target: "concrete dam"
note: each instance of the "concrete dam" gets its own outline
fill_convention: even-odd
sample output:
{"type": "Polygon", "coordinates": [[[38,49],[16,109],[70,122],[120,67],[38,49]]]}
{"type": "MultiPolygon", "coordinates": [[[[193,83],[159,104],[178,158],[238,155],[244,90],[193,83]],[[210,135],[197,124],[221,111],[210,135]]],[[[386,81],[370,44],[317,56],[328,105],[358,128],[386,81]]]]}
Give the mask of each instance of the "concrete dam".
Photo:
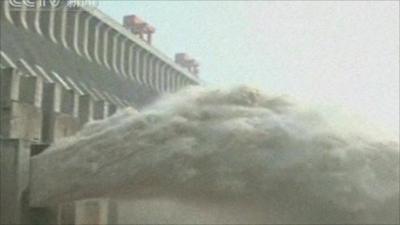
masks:
{"type": "Polygon", "coordinates": [[[186,53],[177,53],[174,61],[151,45],[156,29],[135,15],[126,15],[120,24],[95,8],[85,6],[55,5],[55,1],[35,1],[36,5],[10,1],[1,1],[0,10],[0,163],[0,224],[58,225],[137,224],[399,224],[399,142],[359,136],[350,136],[329,126],[329,121],[318,114],[318,110],[302,108],[300,104],[287,97],[269,94],[249,86],[222,89],[206,87],[199,77],[199,63],[186,53]]]}
{"type": "MultiPolygon", "coordinates": [[[[1,102],[1,224],[70,224],[75,222],[75,206],[38,208],[26,211],[29,206],[28,196],[30,167],[29,159],[60,139],[76,134],[86,123],[104,119],[127,107],[132,107],[138,110],[151,103],[160,96],[166,93],[173,93],[186,86],[197,85],[201,82],[194,73],[171,59],[155,48],[145,39],[136,33],[96,9],[82,6],[76,7],[56,6],[44,1],[32,1],[33,7],[23,4],[15,6],[18,1],[0,1],[0,20],[1,36],[0,40],[1,102]]],[[[103,211],[100,223],[113,223],[103,211]]],[[[95,202],[95,207],[112,203],[95,202]]],[[[138,19],[127,17],[129,24],[129,19],[138,19]]]]}

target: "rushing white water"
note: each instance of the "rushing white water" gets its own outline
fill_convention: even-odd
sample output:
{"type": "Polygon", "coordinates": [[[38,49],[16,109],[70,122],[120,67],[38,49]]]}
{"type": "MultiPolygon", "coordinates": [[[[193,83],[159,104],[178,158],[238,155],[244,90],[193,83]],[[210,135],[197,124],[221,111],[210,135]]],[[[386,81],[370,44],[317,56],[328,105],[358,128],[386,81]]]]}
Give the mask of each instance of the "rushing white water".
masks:
{"type": "Polygon", "coordinates": [[[254,89],[245,86],[229,90],[222,90],[198,88],[190,88],[168,97],[140,112],[126,110],[107,120],[90,124],[75,137],[64,141],[52,150],[89,141],[101,141],[109,146],[116,145],[124,146],[137,155],[137,171],[131,179],[142,183],[142,190],[133,190],[129,200],[121,203],[120,217],[124,223],[295,223],[371,223],[375,224],[399,223],[399,143],[395,140],[391,142],[345,134],[333,129],[313,110],[305,111],[284,98],[265,95],[254,89]],[[146,151],[134,152],[146,146],[146,151]]]}

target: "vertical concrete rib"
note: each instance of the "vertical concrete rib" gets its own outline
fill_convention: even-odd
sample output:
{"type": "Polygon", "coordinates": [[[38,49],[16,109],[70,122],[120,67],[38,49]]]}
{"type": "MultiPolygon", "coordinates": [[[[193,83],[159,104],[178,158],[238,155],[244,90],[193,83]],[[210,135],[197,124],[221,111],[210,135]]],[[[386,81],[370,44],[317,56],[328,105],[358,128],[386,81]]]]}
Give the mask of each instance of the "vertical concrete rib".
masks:
{"type": "MultiPolygon", "coordinates": [[[[66,49],[69,49],[68,42],[67,44],[66,37],[67,21],[67,19],[68,7],[64,7],[62,11],[62,15],[61,30],[61,37],[63,45],[66,49]]],[[[40,25],[38,25],[39,27],[39,31],[40,29],[40,25]]]]}
{"type": "Polygon", "coordinates": [[[9,1],[3,1],[4,7],[4,12],[5,16],[10,23],[13,24],[14,24],[14,22],[11,16],[10,11],[10,6],[9,1]]]}
{"type": "Polygon", "coordinates": [[[135,79],[136,81],[133,69],[134,59],[133,57],[135,46],[136,45],[132,44],[129,46],[129,50],[128,65],[129,74],[131,78],[131,79],[135,79]]]}
{"type": "Polygon", "coordinates": [[[183,87],[186,86],[187,81],[186,80],[184,77],[182,80],[182,85],[183,87]]]}
{"type": "Polygon", "coordinates": [[[112,29],[111,27],[107,27],[107,29],[106,29],[104,34],[103,49],[103,60],[104,64],[109,70],[111,69],[109,64],[108,61],[108,45],[109,33],[112,29]]]}
{"type": "Polygon", "coordinates": [[[171,80],[172,82],[173,72],[173,68],[169,67],[168,74],[167,85],[168,89],[167,89],[170,94],[172,91],[172,84],[171,80]]]}
{"type": "Polygon", "coordinates": [[[179,80],[180,79],[182,75],[179,73],[178,74],[176,78],[176,90],[174,91],[179,91],[180,87],[179,80]]]}
{"type": "Polygon", "coordinates": [[[153,76],[152,72],[153,74],[153,68],[152,70],[153,65],[152,64],[153,60],[153,56],[150,54],[148,54],[147,61],[147,66],[146,77],[147,83],[152,89],[153,85],[153,81],[152,80],[153,76]]]}
{"type": "Polygon", "coordinates": [[[160,58],[156,57],[154,58],[153,69],[153,77],[154,77],[153,81],[154,85],[154,89],[158,92],[158,83],[157,78],[158,80],[157,67],[159,59],[160,58]]]}
{"type": "Polygon", "coordinates": [[[143,51],[142,60],[142,64],[141,77],[142,83],[143,83],[148,86],[149,86],[149,85],[146,78],[147,78],[148,64],[147,57],[148,59],[149,53],[147,51],[143,51]]]}
{"type": "Polygon", "coordinates": [[[139,46],[137,49],[136,47],[135,56],[135,76],[137,80],[141,85],[142,83],[142,82],[140,78],[140,69],[143,65],[140,63],[141,59],[140,61],[141,53],[142,50],[139,46]]]}
{"type": "Polygon", "coordinates": [[[52,42],[57,44],[58,43],[55,37],[54,30],[55,23],[54,25],[55,17],[55,10],[53,6],[50,7],[49,24],[49,34],[50,38],[52,41],[52,42]]]}
{"type": "Polygon", "coordinates": [[[164,93],[166,92],[166,80],[167,70],[167,66],[164,62],[161,67],[160,76],[161,74],[160,84],[161,82],[161,92],[164,93]]]}
{"type": "Polygon", "coordinates": [[[181,80],[183,75],[179,73],[177,77],[176,78],[176,91],[180,91],[178,90],[181,89],[182,85],[181,87],[180,80],[181,80]]]}
{"type": "Polygon", "coordinates": [[[25,28],[27,30],[29,30],[26,19],[27,9],[27,7],[25,3],[22,3],[21,6],[20,13],[20,17],[21,23],[24,29],[25,28]]]}
{"type": "Polygon", "coordinates": [[[182,76],[180,76],[179,83],[179,87],[180,89],[184,87],[184,77],[182,76]]]}
{"type": "Polygon", "coordinates": [[[164,85],[163,83],[164,88],[164,92],[167,93],[168,93],[168,85],[169,73],[169,69],[168,64],[165,68],[164,75],[164,80],[163,78],[164,85]]]}
{"type": "Polygon", "coordinates": [[[168,81],[169,85],[169,92],[174,92],[174,82],[175,72],[176,72],[175,70],[171,68],[169,75],[169,83],[168,81]]]}
{"type": "Polygon", "coordinates": [[[158,58],[155,56],[154,55],[152,66],[152,74],[153,80],[152,78],[153,89],[157,91],[158,92],[157,76],[157,64],[158,58]]]}
{"type": "Polygon", "coordinates": [[[41,10],[42,12],[40,5],[41,4],[36,4],[35,9],[35,17],[34,24],[35,30],[39,35],[43,36],[43,34],[40,26],[41,10]]]}
{"type": "Polygon", "coordinates": [[[84,52],[86,56],[89,61],[92,61],[92,59],[89,53],[88,47],[89,37],[89,28],[90,22],[93,18],[94,17],[89,15],[85,20],[84,43],[84,52]]]}
{"type": "Polygon", "coordinates": [[[126,59],[125,61],[126,46],[126,42],[130,39],[125,38],[124,39],[121,43],[121,47],[120,64],[120,70],[122,74],[123,74],[125,78],[128,78],[128,76],[125,69],[125,67],[126,69],[125,64],[126,59]]]}
{"type": "Polygon", "coordinates": [[[155,85],[158,92],[161,93],[162,91],[161,83],[160,80],[162,75],[161,72],[161,67],[160,69],[162,62],[161,60],[157,58],[155,64],[155,85]]]}
{"type": "Polygon", "coordinates": [[[172,92],[176,92],[176,80],[179,75],[177,71],[174,71],[173,74],[172,78],[170,79],[172,79],[171,84],[171,88],[172,92]]]}
{"type": "Polygon", "coordinates": [[[180,89],[181,85],[180,84],[181,76],[179,76],[181,75],[177,76],[176,81],[176,91],[178,91],[180,89]]]}
{"type": "Polygon", "coordinates": [[[117,49],[118,39],[120,35],[121,37],[121,33],[116,33],[116,35],[114,35],[113,40],[113,50],[112,54],[113,62],[113,67],[114,71],[118,74],[120,74],[120,71],[118,70],[117,61],[117,55],[118,47],[117,49]]]}
{"type": "Polygon", "coordinates": [[[74,23],[75,23],[74,26],[74,48],[77,54],[80,56],[82,55],[79,49],[78,40],[79,42],[79,27],[80,15],[84,12],[81,10],[79,10],[76,15],[74,23]]]}
{"type": "Polygon", "coordinates": [[[96,24],[95,30],[94,47],[94,54],[96,62],[100,65],[102,65],[102,63],[100,59],[99,52],[99,44],[100,28],[102,27],[103,23],[101,21],[97,21],[99,22],[96,24]]]}
{"type": "Polygon", "coordinates": [[[172,72],[173,72],[171,67],[168,67],[167,72],[166,82],[167,86],[167,92],[170,93],[171,91],[171,84],[172,72]]]}

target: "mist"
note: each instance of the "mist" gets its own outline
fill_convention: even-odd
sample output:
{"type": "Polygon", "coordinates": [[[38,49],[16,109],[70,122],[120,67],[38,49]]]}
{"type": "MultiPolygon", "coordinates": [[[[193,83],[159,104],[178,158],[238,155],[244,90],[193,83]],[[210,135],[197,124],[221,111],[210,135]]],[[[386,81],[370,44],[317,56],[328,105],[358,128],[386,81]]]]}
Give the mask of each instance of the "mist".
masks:
{"type": "Polygon", "coordinates": [[[72,146],[80,151],[100,151],[85,146],[100,142],[102,146],[115,146],[115,154],[133,155],[133,160],[121,163],[121,167],[130,163],[135,168],[126,179],[126,184],[109,195],[119,200],[119,223],[289,223],[359,223],[399,223],[399,142],[368,138],[347,131],[339,132],[330,125],[329,118],[323,118],[317,111],[310,109],[304,110],[296,103],[285,97],[268,95],[254,88],[242,86],[230,89],[195,87],[185,89],[174,95],[167,96],[140,112],[128,108],[107,120],[91,123],[75,136],[64,140],[49,149],[45,155],[72,146]]]}

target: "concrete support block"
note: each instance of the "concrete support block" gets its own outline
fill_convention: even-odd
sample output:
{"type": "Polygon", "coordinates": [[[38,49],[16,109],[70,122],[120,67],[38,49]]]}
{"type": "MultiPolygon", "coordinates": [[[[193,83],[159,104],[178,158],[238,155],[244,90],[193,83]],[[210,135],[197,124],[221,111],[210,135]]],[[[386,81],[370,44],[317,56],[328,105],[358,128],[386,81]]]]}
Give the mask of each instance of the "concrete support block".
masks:
{"type": "MultiPolygon", "coordinates": [[[[75,206],[74,202],[67,202],[57,206],[43,207],[30,207],[28,217],[29,215],[29,224],[52,225],[70,225],[74,224],[75,218],[75,206]]],[[[40,154],[50,146],[46,144],[35,144],[30,146],[30,156],[32,157],[36,155],[40,154]]]]}
{"type": "Polygon", "coordinates": [[[15,69],[11,68],[8,68],[4,69],[0,69],[0,99],[1,103],[11,101],[18,101],[19,97],[20,76],[15,69]]]}
{"type": "Polygon", "coordinates": [[[68,90],[56,83],[52,83],[50,84],[45,84],[45,90],[43,98],[43,111],[44,115],[43,124],[43,139],[42,139],[44,143],[52,143],[56,141],[61,138],[73,135],[80,129],[79,119],[76,115],[77,109],[79,106],[78,98],[73,90],[68,90]]]}
{"type": "Polygon", "coordinates": [[[1,123],[0,130],[1,137],[6,138],[24,139],[39,142],[41,138],[42,120],[43,117],[41,108],[41,97],[43,81],[41,78],[33,77],[23,77],[14,69],[5,69],[1,71],[0,77],[1,83],[0,125],[1,123]]]}
{"type": "Polygon", "coordinates": [[[78,112],[79,119],[81,126],[82,126],[88,122],[92,121],[93,120],[94,102],[90,95],[86,95],[88,94],[79,96],[79,114],[78,112]]]}
{"type": "Polygon", "coordinates": [[[78,94],[75,93],[74,96],[74,107],[73,116],[79,119],[79,114],[80,108],[79,110],[80,105],[79,100],[80,100],[80,96],[82,95],[78,94]]]}
{"type": "Polygon", "coordinates": [[[68,202],[70,203],[66,203],[59,205],[58,210],[58,225],[68,225],[75,224],[75,219],[76,215],[75,214],[76,210],[75,206],[75,202],[68,202]]]}
{"type": "Polygon", "coordinates": [[[29,212],[30,218],[30,223],[26,223],[26,224],[41,225],[58,225],[58,207],[44,207],[42,208],[30,208],[30,214],[29,212]]]}
{"type": "Polygon", "coordinates": [[[20,78],[19,97],[19,101],[22,102],[26,103],[31,104],[39,108],[42,106],[43,81],[41,77],[33,77],[21,76],[20,78]]]}
{"type": "Polygon", "coordinates": [[[46,83],[45,85],[44,83],[43,102],[43,109],[46,111],[60,112],[61,110],[62,92],[62,88],[61,84],[55,83],[46,83]]]}
{"type": "Polygon", "coordinates": [[[86,200],[76,201],[75,222],[76,225],[92,225],[113,224],[117,224],[117,213],[116,204],[112,200],[106,199],[90,199],[86,200]]]}
{"type": "Polygon", "coordinates": [[[30,159],[30,142],[17,139],[0,139],[0,169],[0,182],[0,196],[1,194],[0,203],[0,220],[1,224],[29,224],[29,209],[28,194],[30,159]]]}
{"type": "Polygon", "coordinates": [[[100,120],[106,118],[108,114],[108,102],[107,102],[104,100],[97,100],[94,104],[94,117],[92,117],[96,120],[100,120]]]}
{"type": "Polygon", "coordinates": [[[107,115],[108,117],[113,115],[117,112],[117,108],[118,109],[116,105],[112,104],[109,104],[108,107],[108,111],[107,115]]]}
{"type": "Polygon", "coordinates": [[[63,89],[62,93],[61,108],[61,112],[64,113],[71,115],[76,116],[78,111],[79,111],[79,95],[74,92],[73,90],[69,90],[63,89]]]}
{"type": "Polygon", "coordinates": [[[0,115],[1,121],[1,136],[4,138],[19,138],[33,141],[34,142],[38,142],[41,140],[42,126],[42,117],[43,117],[41,109],[34,107],[33,105],[15,102],[11,102],[6,106],[2,106],[0,115]]]}

